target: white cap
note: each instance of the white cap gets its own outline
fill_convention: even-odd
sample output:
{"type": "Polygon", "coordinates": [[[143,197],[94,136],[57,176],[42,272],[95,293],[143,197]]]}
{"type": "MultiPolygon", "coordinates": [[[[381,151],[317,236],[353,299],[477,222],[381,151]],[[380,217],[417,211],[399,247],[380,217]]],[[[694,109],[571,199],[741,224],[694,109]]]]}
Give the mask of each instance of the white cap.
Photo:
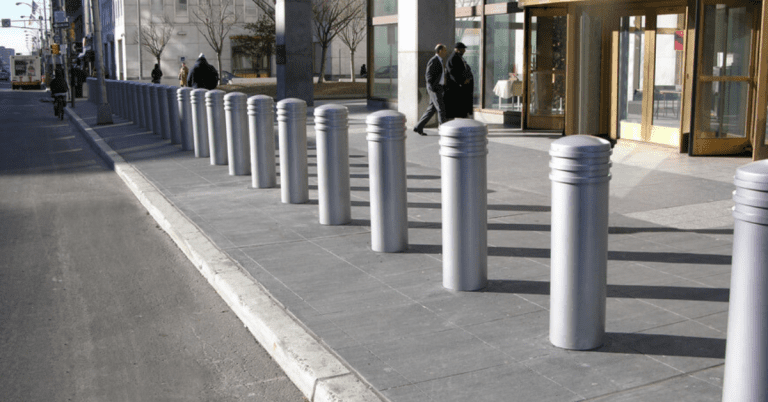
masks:
{"type": "Polygon", "coordinates": [[[205,58],[205,55],[202,53],[201,52],[198,58],[205,58]]]}

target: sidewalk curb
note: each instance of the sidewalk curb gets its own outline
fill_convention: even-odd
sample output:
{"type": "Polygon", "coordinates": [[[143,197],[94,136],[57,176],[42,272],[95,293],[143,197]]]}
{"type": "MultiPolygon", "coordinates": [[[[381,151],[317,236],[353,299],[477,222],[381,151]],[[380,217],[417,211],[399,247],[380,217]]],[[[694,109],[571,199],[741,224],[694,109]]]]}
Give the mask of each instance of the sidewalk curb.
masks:
{"type": "Polygon", "coordinates": [[[339,402],[346,401],[379,402],[388,400],[363,381],[334,353],[326,347],[237,263],[215,245],[195,224],[180,211],[140,172],[113,150],[99,134],[84,122],[76,112],[66,107],[67,115],[94,150],[119,176],[156,221],[167,233],[250,331],[256,339],[279,365],[310,402],[339,402]]]}

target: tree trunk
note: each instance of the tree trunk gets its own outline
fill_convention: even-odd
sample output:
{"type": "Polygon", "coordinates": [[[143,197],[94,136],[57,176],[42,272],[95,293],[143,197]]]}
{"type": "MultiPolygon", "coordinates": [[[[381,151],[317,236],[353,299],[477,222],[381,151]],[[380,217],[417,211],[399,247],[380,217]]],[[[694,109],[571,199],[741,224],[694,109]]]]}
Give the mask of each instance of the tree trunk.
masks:
{"type": "Polygon", "coordinates": [[[160,66],[161,60],[161,55],[157,55],[156,58],[158,66],[160,66]]]}
{"type": "Polygon", "coordinates": [[[324,43],[322,45],[321,57],[320,74],[320,75],[318,79],[318,85],[324,82],[326,59],[328,44],[324,43]]]}
{"type": "Polygon", "coordinates": [[[354,55],[355,51],[350,49],[350,61],[351,71],[350,69],[351,74],[351,78],[352,84],[356,82],[355,66],[354,59],[354,55]]]}
{"type": "Polygon", "coordinates": [[[223,73],[221,67],[221,52],[218,52],[217,55],[217,66],[219,74],[219,85],[224,85],[222,84],[223,80],[223,73]]]}

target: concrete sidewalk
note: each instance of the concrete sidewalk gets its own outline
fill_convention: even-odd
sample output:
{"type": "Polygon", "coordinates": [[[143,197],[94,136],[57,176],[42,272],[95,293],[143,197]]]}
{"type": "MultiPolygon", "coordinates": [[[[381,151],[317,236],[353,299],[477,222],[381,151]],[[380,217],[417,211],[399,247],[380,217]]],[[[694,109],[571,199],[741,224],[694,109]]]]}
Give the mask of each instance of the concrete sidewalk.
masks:
{"type": "Polygon", "coordinates": [[[732,244],[732,178],[736,168],[751,161],[746,158],[690,158],[668,149],[644,144],[620,144],[614,149],[611,188],[608,281],[607,338],[603,348],[582,352],[557,349],[548,342],[550,215],[549,144],[560,136],[491,127],[488,160],[488,287],[481,292],[457,293],[442,289],[439,137],[433,128],[425,138],[408,132],[407,145],[410,250],[395,255],[370,251],[367,149],[364,118],[371,112],[362,101],[336,102],[350,107],[350,156],[353,223],[345,226],[319,225],[312,107],[308,110],[310,203],[302,205],[281,204],[279,189],[250,189],[250,176],[228,176],[227,166],[211,166],[208,158],[201,159],[116,116],[114,126],[95,126],[96,107],[80,101],[70,115],[86,134],[116,151],[116,170],[130,172],[121,174],[153,215],[200,268],[247,325],[310,400],[471,401],[575,401],[579,400],[664,401],[719,401],[721,397],[732,244]]]}

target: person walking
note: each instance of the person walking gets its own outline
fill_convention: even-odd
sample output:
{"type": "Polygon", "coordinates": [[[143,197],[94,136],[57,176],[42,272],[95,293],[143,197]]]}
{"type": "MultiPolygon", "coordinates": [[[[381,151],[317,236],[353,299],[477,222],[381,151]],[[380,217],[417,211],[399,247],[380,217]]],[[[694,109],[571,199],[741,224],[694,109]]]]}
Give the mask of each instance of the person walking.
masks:
{"type": "Polygon", "coordinates": [[[184,87],[187,85],[187,81],[189,73],[189,70],[185,62],[182,62],[178,77],[178,78],[180,82],[180,87],[184,87]]]}
{"type": "Polygon", "coordinates": [[[152,81],[152,83],[156,84],[160,84],[160,81],[163,75],[162,71],[161,71],[159,63],[156,63],[151,73],[152,81]]]}
{"type": "Polygon", "coordinates": [[[360,75],[362,78],[366,78],[367,76],[367,69],[365,64],[362,64],[360,71],[360,75]]]}
{"type": "Polygon", "coordinates": [[[217,87],[219,79],[219,75],[216,69],[208,63],[203,53],[201,53],[195,63],[189,74],[187,82],[188,86],[194,88],[203,88],[211,90],[215,89],[217,87]]]}
{"type": "Polygon", "coordinates": [[[466,45],[461,42],[457,42],[453,51],[447,61],[447,86],[445,98],[448,119],[459,118],[467,118],[473,111],[474,78],[471,68],[463,57],[466,51],[466,45]]]}
{"type": "Polygon", "coordinates": [[[430,103],[427,109],[413,129],[413,131],[423,136],[427,135],[423,130],[429,120],[437,113],[439,125],[445,123],[447,120],[446,110],[444,100],[446,77],[444,63],[444,59],[448,52],[446,46],[442,44],[438,44],[435,48],[435,55],[428,61],[425,75],[427,84],[427,91],[430,97],[430,103]]]}

